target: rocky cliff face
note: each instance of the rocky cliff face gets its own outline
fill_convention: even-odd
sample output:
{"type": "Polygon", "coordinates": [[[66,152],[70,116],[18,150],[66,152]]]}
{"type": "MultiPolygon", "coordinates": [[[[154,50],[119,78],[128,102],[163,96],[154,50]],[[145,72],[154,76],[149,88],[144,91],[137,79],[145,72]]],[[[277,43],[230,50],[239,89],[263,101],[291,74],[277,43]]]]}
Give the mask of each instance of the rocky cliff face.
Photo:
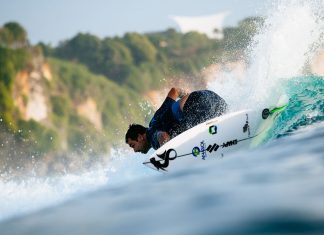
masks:
{"type": "MultiPolygon", "coordinates": [[[[47,123],[51,110],[51,106],[48,93],[45,87],[47,82],[51,82],[53,77],[50,65],[46,62],[42,56],[38,55],[33,57],[32,66],[30,69],[23,70],[17,73],[15,80],[13,92],[14,102],[20,113],[22,118],[27,121],[32,119],[38,122],[47,123]]],[[[102,130],[102,124],[101,113],[98,111],[96,101],[89,96],[84,102],[76,104],[76,109],[78,114],[88,120],[98,131],[102,130]]]]}
{"type": "Polygon", "coordinates": [[[32,64],[31,68],[18,72],[15,78],[13,93],[14,99],[14,103],[20,112],[22,119],[27,120],[32,119],[36,121],[44,121],[48,116],[49,109],[48,106],[48,98],[45,94],[44,89],[44,84],[45,80],[50,81],[52,77],[49,65],[45,62],[43,57],[40,55],[35,55],[32,60],[32,64]]]}
{"type": "Polygon", "coordinates": [[[98,111],[96,102],[95,101],[95,100],[89,97],[88,97],[85,102],[82,103],[77,106],[77,110],[78,114],[79,115],[85,118],[92,123],[95,128],[99,131],[103,130],[102,129],[102,122],[101,113],[98,111]]]}
{"type": "MultiPolygon", "coordinates": [[[[50,65],[41,55],[35,53],[29,66],[25,69],[18,72],[14,78],[13,93],[12,92],[15,107],[19,111],[20,119],[27,121],[33,120],[41,124],[47,128],[51,128],[54,126],[52,114],[53,106],[51,102],[51,95],[59,96],[56,91],[54,95],[51,88],[57,82],[54,78],[55,74],[50,65]]],[[[28,137],[24,142],[17,142],[12,134],[4,136],[8,144],[9,148],[2,148],[0,163],[3,171],[11,171],[11,169],[17,169],[17,175],[33,170],[38,175],[46,175],[52,173],[58,173],[67,171],[71,171],[83,168],[83,166],[89,160],[71,152],[67,146],[69,141],[68,134],[69,130],[65,128],[58,131],[60,136],[59,149],[55,152],[44,153],[39,152],[40,156],[28,152],[25,147],[28,141],[36,142],[40,140],[28,137]]],[[[96,101],[93,98],[89,97],[84,100],[72,102],[72,107],[77,115],[87,120],[93,125],[94,129],[100,132],[103,130],[102,121],[102,114],[98,109],[96,101]]],[[[30,132],[30,129],[23,129],[18,132],[30,132]]],[[[47,138],[53,138],[51,135],[47,138]]]]}

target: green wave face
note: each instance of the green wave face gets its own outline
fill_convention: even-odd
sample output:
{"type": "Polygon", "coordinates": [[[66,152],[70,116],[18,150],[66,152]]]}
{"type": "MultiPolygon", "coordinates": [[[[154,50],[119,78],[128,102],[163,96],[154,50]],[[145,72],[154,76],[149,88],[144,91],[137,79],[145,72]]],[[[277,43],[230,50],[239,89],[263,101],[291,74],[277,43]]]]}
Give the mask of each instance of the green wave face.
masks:
{"type": "Polygon", "coordinates": [[[289,80],[283,84],[285,91],[289,98],[289,103],[285,108],[281,107],[271,110],[271,112],[276,112],[281,110],[279,109],[284,109],[282,113],[276,118],[274,125],[267,138],[267,140],[279,138],[285,136],[290,135],[297,130],[301,129],[308,126],[311,126],[324,120],[324,77],[308,76],[304,77],[300,77],[294,78],[289,80]]]}

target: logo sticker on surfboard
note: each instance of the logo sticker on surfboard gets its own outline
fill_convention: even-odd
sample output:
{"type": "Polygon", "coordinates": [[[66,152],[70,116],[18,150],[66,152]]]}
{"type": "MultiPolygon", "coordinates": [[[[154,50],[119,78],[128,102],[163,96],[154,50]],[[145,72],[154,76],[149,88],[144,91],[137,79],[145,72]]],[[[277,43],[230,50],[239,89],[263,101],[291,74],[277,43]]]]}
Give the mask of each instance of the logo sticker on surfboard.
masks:
{"type": "Polygon", "coordinates": [[[243,133],[249,132],[248,133],[248,137],[250,137],[250,127],[249,123],[248,114],[246,114],[246,122],[244,126],[243,127],[243,133]]]}
{"type": "Polygon", "coordinates": [[[209,127],[209,133],[213,135],[216,134],[217,134],[217,126],[215,125],[213,125],[209,127]]]}
{"type": "Polygon", "coordinates": [[[198,147],[194,147],[192,150],[192,154],[195,158],[196,157],[200,154],[200,148],[198,147]]]}
{"type": "Polygon", "coordinates": [[[192,149],[192,155],[195,157],[197,157],[201,152],[202,158],[204,161],[207,156],[206,151],[206,146],[204,141],[201,141],[200,146],[201,147],[197,147],[197,146],[192,149]]]}

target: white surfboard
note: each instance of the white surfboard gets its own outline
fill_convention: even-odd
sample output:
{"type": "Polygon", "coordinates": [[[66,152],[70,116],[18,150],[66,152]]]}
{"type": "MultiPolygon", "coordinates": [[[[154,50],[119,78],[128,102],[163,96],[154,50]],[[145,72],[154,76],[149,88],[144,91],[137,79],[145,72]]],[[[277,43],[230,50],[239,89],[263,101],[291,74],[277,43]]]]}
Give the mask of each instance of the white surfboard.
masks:
{"type": "Polygon", "coordinates": [[[206,161],[219,158],[223,158],[227,153],[257,145],[262,139],[266,133],[271,127],[276,116],[283,111],[286,105],[282,105],[274,108],[266,108],[258,110],[251,110],[249,109],[231,113],[209,120],[194,127],[184,132],[172,139],[161,147],[142,164],[155,170],[166,172],[173,171],[180,166],[194,164],[198,161],[206,161]]]}

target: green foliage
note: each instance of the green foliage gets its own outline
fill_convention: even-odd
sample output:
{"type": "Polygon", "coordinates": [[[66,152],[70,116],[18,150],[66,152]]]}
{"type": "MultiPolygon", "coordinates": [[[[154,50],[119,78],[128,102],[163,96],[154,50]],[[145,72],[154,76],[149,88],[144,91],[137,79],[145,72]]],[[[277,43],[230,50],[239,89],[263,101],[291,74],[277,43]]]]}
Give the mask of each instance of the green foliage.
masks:
{"type": "Polygon", "coordinates": [[[8,130],[12,132],[16,131],[17,127],[16,121],[14,117],[15,115],[14,103],[13,100],[12,93],[14,78],[18,70],[26,66],[27,62],[29,58],[29,53],[24,49],[16,49],[6,48],[0,47],[0,116],[3,121],[3,123],[7,126],[8,130]]]}
{"type": "Polygon", "coordinates": [[[105,63],[108,65],[114,65],[125,64],[130,65],[134,62],[133,61],[132,55],[130,51],[122,42],[108,38],[107,38],[102,41],[101,47],[101,51],[103,59],[103,63],[105,63]]]}
{"type": "Polygon", "coordinates": [[[12,60],[15,68],[15,71],[18,71],[26,68],[32,62],[30,62],[32,57],[31,53],[28,49],[22,48],[17,48],[19,49],[11,50],[10,54],[11,52],[12,56],[12,60]]]}
{"type": "Polygon", "coordinates": [[[12,84],[17,71],[27,66],[27,64],[30,59],[30,53],[25,49],[13,49],[0,47],[0,81],[4,83],[6,85],[9,90],[11,90],[12,84]]]}
{"type": "Polygon", "coordinates": [[[88,121],[81,117],[72,113],[69,119],[68,134],[67,140],[68,144],[69,151],[74,151],[80,154],[92,154],[97,155],[97,154],[106,152],[108,147],[107,140],[102,134],[94,129],[92,125],[88,121]]]}
{"type": "Polygon", "coordinates": [[[156,66],[155,64],[149,63],[145,63],[140,66],[140,71],[141,75],[143,78],[143,82],[145,82],[147,87],[146,88],[144,87],[139,91],[145,90],[156,89],[160,87],[162,83],[165,78],[164,69],[163,64],[160,64],[160,66],[156,66]]]}
{"type": "Polygon", "coordinates": [[[19,24],[15,22],[9,22],[4,25],[4,28],[9,30],[9,31],[13,37],[14,40],[19,41],[26,41],[27,39],[27,33],[23,27],[19,24]]]}
{"type": "Polygon", "coordinates": [[[51,99],[52,111],[55,115],[59,117],[63,117],[68,115],[70,106],[68,98],[67,98],[64,96],[51,96],[51,99]]]}
{"type": "Polygon", "coordinates": [[[74,66],[68,63],[61,61],[59,61],[55,60],[57,61],[52,61],[54,66],[53,67],[55,74],[57,77],[57,82],[56,86],[58,86],[57,89],[67,89],[66,92],[70,95],[72,99],[80,100],[86,93],[86,92],[88,85],[89,77],[92,77],[93,75],[89,73],[88,69],[86,67],[82,66],[74,66]]]}
{"type": "Polygon", "coordinates": [[[210,43],[210,39],[208,39],[206,35],[198,33],[199,32],[188,32],[190,33],[186,33],[183,37],[182,44],[182,48],[186,48],[185,49],[187,52],[189,49],[189,54],[191,54],[196,53],[199,48],[203,48],[208,47],[210,43]]]}
{"type": "Polygon", "coordinates": [[[11,94],[6,85],[2,82],[0,82],[0,111],[1,113],[9,111],[12,111],[13,105],[13,101],[11,97],[11,94]]]}
{"type": "Polygon", "coordinates": [[[129,49],[121,42],[117,40],[113,40],[108,38],[103,41],[101,47],[102,61],[98,61],[101,66],[99,68],[99,72],[111,78],[118,83],[122,84],[129,75],[130,71],[130,67],[133,62],[133,58],[131,53],[129,49]]]}
{"type": "Polygon", "coordinates": [[[68,146],[71,151],[84,152],[90,150],[97,153],[104,151],[113,140],[117,138],[115,130],[119,130],[124,128],[128,125],[128,121],[123,122],[124,119],[143,121],[143,113],[129,108],[137,106],[140,101],[140,97],[133,91],[128,88],[123,88],[104,77],[92,74],[85,66],[55,59],[48,59],[54,74],[53,83],[50,91],[52,95],[51,99],[52,109],[54,113],[55,122],[59,123],[58,127],[64,131],[68,139],[68,146]],[[83,117],[77,115],[75,104],[80,104],[90,97],[96,101],[98,112],[102,113],[103,130],[101,132],[95,129],[93,125],[83,117]]]}
{"type": "Polygon", "coordinates": [[[218,62],[223,59],[228,60],[237,60],[237,53],[241,53],[249,44],[252,38],[257,32],[263,22],[262,18],[255,17],[242,20],[237,27],[229,27],[224,29],[224,40],[209,39],[206,35],[196,32],[191,32],[184,34],[180,33],[173,29],[169,29],[164,32],[146,34],[128,33],[122,38],[106,38],[102,40],[90,34],[79,34],[75,37],[63,43],[58,47],[53,49],[53,54],[57,57],[79,62],[84,64],[93,72],[97,74],[102,74],[121,85],[126,86],[140,93],[144,92],[153,87],[157,87],[163,83],[159,82],[168,76],[173,77],[179,75],[185,77],[198,74],[201,69],[207,66],[211,63],[218,62]]]}
{"type": "Polygon", "coordinates": [[[51,46],[51,45],[40,42],[40,43],[37,44],[37,47],[41,48],[42,54],[47,57],[52,56],[53,56],[54,52],[54,50],[51,46]]]}
{"type": "Polygon", "coordinates": [[[156,33],[152,33],[147,35],[150,40],[152,41],[156,48],[159,48],[158,52],[161,54],[166,55],[168,59],[172,59],[173,57],[177,57],[181,55],[182,41],[183,34],[177,32],[173,29],[168,29],[167,31],[163,32],[156,33]]]}
{"type": "Polygon", "coordinates": [[[88,34],[84,34],[80,33],[70,40],[63,43],[57,49],[55,54],[59,57],[66,59],[78,61],[84,63],[88,65],[91,70],[96,70],[98,66],[98,62],[102,60],[100,52],[101,43],[99,38],[95,36],[88,34]]]}
{"type": "Polygon", "coordinates": [[[134,60],[137,65],[140,64],[144,62],[155,62],[156,58],[157,51],[155,47],[154,46],[145,35],[143,35],[136,33],[128,33],[124,36],[124,40],[126,44],[130,49],[132,53],[134,60]]]}
{"type": "MultiPolygon", "coordinates": [[[[134,74],[134,70],[137,70],[137,77],[140,77],[142,71],[154,70],[150,64],[138,69],[134,64],[131,50],[119,39],[106,39],[102,41],[95,37],[87,34],[80,34],[71,42],[66,42],[64,50],[52,49],[48,46],[40,44],[37,48],[20,47],[13,41],[7,40],[10,46],[5,45],[0,41],[0,114],[1,122],[5,124],[4,130],[10,132],[19,139],[21,144],[27,145],[23,149],[30,152],[36,152],[41,155],[58,151],[66,151],[64,141],[68,143],[67,150],[85,154],[98,154],[106,151],[109,146],[124,134],[120,130],[126,128],[129,122],[135,120],[142,123],[145,117],[139,110],[138,104],[141,100],[135,92],[127,87],[122,87],[103,76],[94,74],[88,69],[111,74],[114,70],[107,70],[106,68],[114,68],[116,74],[121,75],[122,82],[128,79],[134,74]],[[15,75],[22,69],[32,68],[31,57],[36,55],[40,56],[45,49],[47,54],[59,54],[72,62],[48,58],[53,77],[50,81],[42,80],[46,94],[49,99],[50,108],[49,118],[41,122],[21,120],[13,101],[12,95],[15,75]],[[77,105],[84,103],[89,97],[97,104],[98,114],[102,113],[103,129],[98,131],[91,122],[78,114],[77,105]],[[81,65],[75,61],[84,63],[88,66],[81,65]],[[137,107],[134,111],[129,107],[137,107]]],[[[14,25],[7,25],[9,28],[1,28],[1,33],[6,32],[10,35],[10,30],[14,30],[14,25]]],[[[27,106],[29,96],[23,95],[23,102],[27,106]]]]}
{"type": "Polygon", "coordinates": [[[17,129],[16,127],[16,123],[13,116],[14,112],[14,106],[10,91],[4,83],[0,81],[0,116],[1,122],[5,124],[9,129],[9,131],[13,131],[17,129]]]}
{"type": "Polygon", "coordinates": [[[13,79],[15,75],[15,70],[13,62],[9,60],[4,60],[2,59],[3,57],[1,53],[1,47],[0,50],[0,67],[1,65],[0,74],[0,80],[10,91],[13,83],[13,79]]]}
{"type": "Polygon", "coordinates": [[[174,69],[179,73],[183,72],[181,71],[186,71],[193,74],[195,74],[200,71],[198,70],[197,70],[195,65],[192,60],[188,58],[189,59],[184,59],[177,61],[174,62],[174,69]]]}
{"type": "Polygon", "coordinates": [[[7,28],[0,28],[0,46],[4,47],[8,47],[12,41],[13,41],[12,36],[10,32],[7,28]]]}
{"type": "Polygon", "coordinates": [[[33,120],[28,121],[20,120],[19,120],[18,124],[19,128],[21,131],[19,133],[19,137],[29,144],[30,151],[35,151],[41,154],[47,153],[48,152],[57,150],[59,147],[59,138],[58,133],[54,130],[50,128],[48,128],[33,120]]]}
{"type": "Polygon", "coordinates": [[[124,84],[133,90],[137,92],[139,92],[145,90],[149,87],[149,83],[145,83],[146,79],[145,76],[143,76],[138,68],[134,66],[128,68],[130,68],[128,75],[125,80],[125,82],[124,84]]]}
{"type": "Polygon", "coordinates": [[[15,22],[8,22],[2,27],[4,28],[0,30],[0,44],[4,44],[3,45],[15,48],[23,47],[27,45],[27,33],[23,27],[19,24],[15,22]]]}

